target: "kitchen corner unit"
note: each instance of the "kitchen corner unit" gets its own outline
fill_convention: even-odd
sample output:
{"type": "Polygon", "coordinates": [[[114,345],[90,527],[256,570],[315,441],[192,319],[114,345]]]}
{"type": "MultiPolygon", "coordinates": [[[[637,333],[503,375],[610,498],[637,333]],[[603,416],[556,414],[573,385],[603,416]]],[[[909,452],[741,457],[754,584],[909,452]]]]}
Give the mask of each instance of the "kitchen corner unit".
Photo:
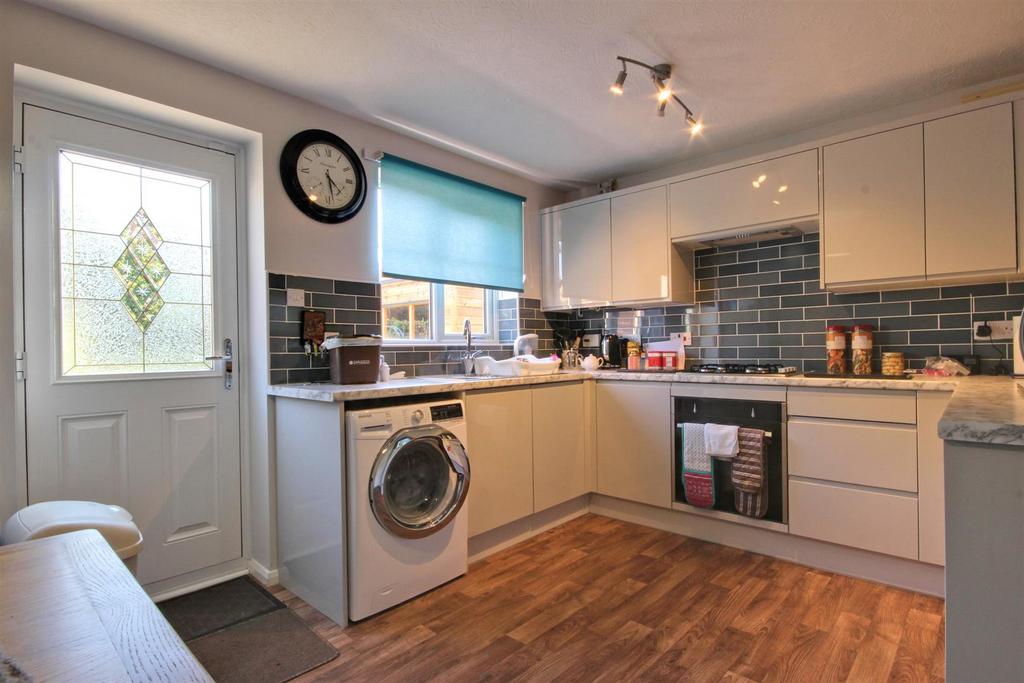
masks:
{"type": "Polygon", "coordinates": [[[694,302],[693,256],[689,249],[671,243],[669,233],[668,192],[665,186],[619,192],[610,197],[599,196],[564,206],[541,211],[543,285],[542,290],[542,309],[559,310],[615,305],[674,303],[686,304],[694,302]]]}

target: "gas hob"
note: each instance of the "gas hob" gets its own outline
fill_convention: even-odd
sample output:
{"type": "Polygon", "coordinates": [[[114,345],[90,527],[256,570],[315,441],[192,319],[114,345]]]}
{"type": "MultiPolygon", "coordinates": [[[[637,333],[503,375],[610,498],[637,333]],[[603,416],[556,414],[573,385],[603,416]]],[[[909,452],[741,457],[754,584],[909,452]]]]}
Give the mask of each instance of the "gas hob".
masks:
{"type": "Polygon", "coordinates": [[[690,367],[689,372],[704,374],[754,375],[790,375],[799,372],[796,367],[773,364],[700,364],[690,367]]]}

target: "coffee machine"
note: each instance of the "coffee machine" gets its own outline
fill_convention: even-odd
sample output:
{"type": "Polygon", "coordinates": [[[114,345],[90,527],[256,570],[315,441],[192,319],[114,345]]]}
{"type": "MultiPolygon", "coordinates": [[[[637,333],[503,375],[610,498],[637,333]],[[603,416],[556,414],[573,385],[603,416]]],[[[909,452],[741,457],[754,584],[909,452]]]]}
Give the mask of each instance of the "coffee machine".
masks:
{"type": "Polygon", "coordinates": [[[626,342],[624,338],[614,334],[606,334],[601,337],[600,353],[604,361],[604,367],[618,368],[622,366],[623,354],[623,347],[626,342]]]}

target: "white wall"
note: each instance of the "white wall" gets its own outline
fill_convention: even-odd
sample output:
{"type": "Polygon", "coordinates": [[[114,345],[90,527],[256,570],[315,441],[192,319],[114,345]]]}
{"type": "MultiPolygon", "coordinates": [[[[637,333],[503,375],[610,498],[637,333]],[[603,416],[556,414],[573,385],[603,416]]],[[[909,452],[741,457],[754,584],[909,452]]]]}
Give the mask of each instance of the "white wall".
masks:
{"type": "MultiPolygon", "coordinates": [[[[526,294],[539,299],[540,285],[539,228],[537,210],[563,201],[565,193],[325,108],[163,50],[15,0],[0,0],[0,139],[13,140],[13,75],[15,63],[51,72],[243,128],[262,136],[263,206],[249,207],[250,223],[263,216],[266,242],[249,250],[250,257],[266,260],[250,264],[250,272],[277,272],[362,281],[377,280],[375,206],[372,193],[358,217],[339,225],[322,225],[307,218],[291,205],[278,179],[278,153],[291,135],[306,128],[322,128],[339,134],[357,150],[385,151],[527,197],[526,224],[526,294]]],[[[12,334],[0,333],[0,451],[0,520],[12,511],[19,498],[14,449],[14,383],[12,334]]],[[[252,557],[269,567],[272,563],[272,462],[253,462],[252,557]]],[[[12,228],[13,224],[11,195],[0,190],[0,330],[13,328],[12,228]]],[[[0,145],[0,188],[11,187],[11,150],[7,144],[0,145]]],[[[250,181],[261,167],[250,165],[250,181]]],[[[376,167],[367,161],[367,173],[375,173],[376,167]]],[[[265,288],[263,282],[253,282],[253,289],[265,288]]],[[[252,309],[265,312],[265,304],[252,309]]]]}

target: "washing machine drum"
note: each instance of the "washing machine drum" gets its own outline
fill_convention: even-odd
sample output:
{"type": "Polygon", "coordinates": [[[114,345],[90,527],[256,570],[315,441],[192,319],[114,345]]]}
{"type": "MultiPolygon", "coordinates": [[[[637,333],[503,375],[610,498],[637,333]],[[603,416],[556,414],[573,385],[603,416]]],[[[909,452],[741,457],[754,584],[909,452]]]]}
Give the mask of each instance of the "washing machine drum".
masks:
{"type": "Polygon", "coordinates": [[[371,474],[369,495],[373,514],[382,527],[392,534],[404,538],[422,538],[438,532],[453,520],[465,501],[468,491],[470,476],[469,462],[464,446],[454,434],[436,425],[424,425],[404,429],[397,432],[386,441],[378,454],[371,474]]]}

